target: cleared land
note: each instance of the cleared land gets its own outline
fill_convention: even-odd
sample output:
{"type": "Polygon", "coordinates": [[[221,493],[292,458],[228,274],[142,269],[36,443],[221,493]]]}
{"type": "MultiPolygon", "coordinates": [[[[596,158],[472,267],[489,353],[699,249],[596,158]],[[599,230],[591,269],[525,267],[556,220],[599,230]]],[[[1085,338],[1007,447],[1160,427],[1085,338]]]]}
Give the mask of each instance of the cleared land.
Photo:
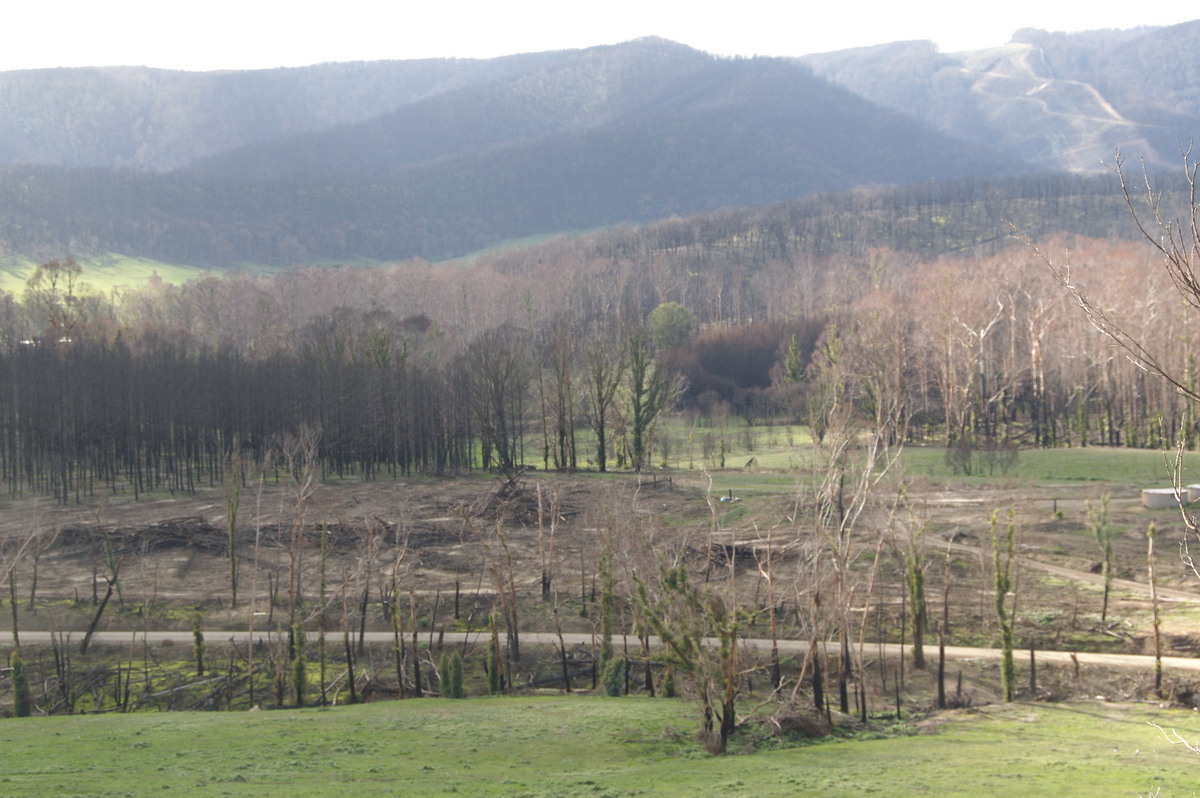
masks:
{"type": "MultiPolygon", "coordinates": [[[[1166,482],[1161,453],[1096,450],[1023,454],[1018,467],[1047,474],[954,478],[932,450],[910,450],[905,468],[909,506],[927,520],[926,553],[932,613],[941,613],[942,568],[951,553],[951,645],[991,647],[997,642],[989,589],[990,515],[1013,507],[1019,530],[1018,678],[1029,704],[996,707],[997,668],[992,655],[953,650],[967,709],[932,714],[932,673],[904,671],[900,720],[894,710],[902,604],[899,560],[877,537],[888,529],[876,515],[855,531],[857,572],[866,576],[878,555],[877,581],[864,603],[869,725],[839,716],[833,738],[807,745],[767,724],[763,671],[749,675],[759,689],[742,700],[744,724],[730,752],[755,755],[709,759],[697,741],[694,701],[539,696],[524,685],[556,676],[553,646],[531,647],[518,669],[520,696],[487,699],[481,669],[468,672],[468,701],[429,700],[283,712],[119,715],[110,685],[102,683],[75,710],[104,710],[104,717],[4,720],[0,732],[12,762],[0,779],[0,794],[137,794],[169,788],[202,795],[329,794],[418,783],[421,794],[564,795],[995,794],[1192,793],[1192,753],[1168,745],[1149,720],[1200,740],[1193,711],[1194,660],[1167,662],[1167,698],[1146,704],[1152,685],[1145,528],[1157,523],[1165,653],[1188,659],[1197,652],[1198,580],[1178,559],[1179,513],[1140,508],[1139,487],[1166,482]],[[1085,526],[1087,506],[1110,494],[1118,579],[1103,623],[1097,543],[1085,526]],[[1029,645],[1038,650],[1038,685],[1027,684],[1029,645]],[[1125,658],[1107,662],[1071,652],[1100,652],[1125,658]],[[70,747],[48,744],[67,735],[70,747]]],[[[386,640],[390,627],[378,602],[394,570],[418,621],[419,642],[430,666],[440,645],[457,648],[478,665],[486,648],[486,617],[494,598],[487,548],[500,528],[511,551],[526,646],[553,636],[552,604],[539,596],[551,497],[557,502],[551,574],[577,687],[591,687],[587,672],[596,634],[595,563],[605,544],[626,544],[631,565],[637,540],[651,552],[694,552],[697,574],[714,552],[732,552],[737,565],[713,572],[752,602],[764,589],[754,551],[779,550],[785,640],[800,641],[805,531],[795,520],[810,478],[804,471],[751,468],[707,472],[665,471],[649,476],[527,473],[516,490],[488,477],[324,483],[310,499],[300,524],[300,569],[313,632],[325,623],[340,644],[346,601],[317,606],[321,535],[328,532],[330,593],[355,581],[369,559],[374,577],[365,629],[386,640]]],[[[37,555],[37,600],[29,607],[34,558],[24,557],[14,573],[28,659],[51,658],[33,631],[68,633],[74,647],[94,613],[107,568],[121,560],[120,590],[101,620],[101,631],[188,630],[199,615],[210,647],[209,680],[221,676],[232,632],[279,632],[285,605],[268,597],[287,578],[295,493],[283,477],[244,488],[238,513],[239,603],[231,608],[225,538],[226,495],[219,486],[195,494],[134,500],[121,494],[67,508],[28,498],[5,501],[0,530],[10,541],[36,529],[54,541],[37,555]]],[[[97,646],[72,661],[78,673],[130,664],[148,663],[186,676],[191,647],[152,639],[150,645],[97,646]]],[[[373,680],[389,678],[388,644],[380,642],[362,665],[373,680]]],[[[784,646],[786,675],[797,677],[804,656],[784,646]]],[[[752,457],[786,456],[781,441],[778,452],[760,444],[752,457]]],[[[762,618],[745,636],[768,638],[762,618]]],[[[271,704],[266,680],[253,703],[271,704]]],[[[12,628],[6,600],[0,628],[12,628]]]]}

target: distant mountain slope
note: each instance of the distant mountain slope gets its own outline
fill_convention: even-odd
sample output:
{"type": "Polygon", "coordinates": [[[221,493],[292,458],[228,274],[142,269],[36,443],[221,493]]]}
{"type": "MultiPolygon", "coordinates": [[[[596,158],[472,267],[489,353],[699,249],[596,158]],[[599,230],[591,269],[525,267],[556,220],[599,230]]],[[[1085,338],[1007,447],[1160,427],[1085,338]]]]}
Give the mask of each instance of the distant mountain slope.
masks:
{"type": "MultiPolygon", "coordinates": [[[[488,181],[512,179],[515,189],[549,188],[559,174],[590,182],[594,193],[630,185],[653,206],[656,194],[693,194],[671,200],[692,210],[759,202],[822,190],[1012,170],[989,152],[936,133],[901,115],[882,110],[814,76],[808,69],[777,59],[719,59],[663,40],[643,40],[618,46],[594,48],[512,78],[447,92],[363,123],[242,148],[199,161],[185,172],[193,176],[312,174],[395,176],[434,188],[442,171],[456,172],[482,181],[471,190],[486,194],[488,181]]],[[[634,220],[662,210],[623,204],[612,220],[634,220]]]]}
{"type": "Polygon", "coordinates": [[[660,39],[646,39],[626,44],[558,54],[535,63],[526,62],[524,70],[438,92],[365,121],[244,146],[204,159],[192,166],[198,171],[246,174],[296,171],[334,173],[373,171],[381,167],[404,166],[483,151],[499,145],[536,140],[566,132],[589,129],[636,114],[711,67],[715,59],[693,49],[660,39]]]}
{"type": "Polygon", "coordinates": [[[1016,171],[1021,165],[941,134],[901,114],[887,111],[817,77],[805,66],[778,59],[719,59],[661,39],[559,54],[505,77],[437,94],[366,122],[242,147],[167,174],[12,167],[0,173],[0,237],[13,251],[100,250],[192,264],[221,265],[245,261],[274,264],[357,258],[449,257],[509,238],[776,201],[821,191],[1016,171]]]}
{"type": "Polygon", "coordinates": [[[931,42],[907,42],[808,56],[800,59],[816,72],[878,104],[906,113],[947,134],[1006,152],[1040,168],[1098,172],[1118,149],[1157,165],[1177,163],[1179,142],[1187,142],[1200,128],[1200,24],[1199,20],[1170,27],[1061,34],[1035,30],[1019,31],[1008,45],[997,49],[960,53],[939,53],[931,42]]]}
{"type": "Polygon", "coordinates": [[[1178,164],[1178,147],[1200,129],[1200,32],[1199,21],[1171,27],[1061,34],[1026,29],[1003,47],[968,53],[941,53],[929,42],[905,42],[796,59],[726,59],[655,37],[583,50],[528,54],[479,61],[439,60],[320,65],[299,69],[198,73],[129,68],[0,72],[0,255],[35,259],[106,252],[212,268],[247,262],[274,265],[360,259],[446,258],[514,238],[757,205],[850,188],[1053,171],[1098,172],[1118,149],[1153,166],[1178,164]]]}
{"type": "Polygon", "coordinates": [[[483,60],[443,59],[326,64],[300,68],[247,71],[189,72],[133,67],[54,69],[0,72],[0,163],[83,167],[100,166],[172,169],[199,158],[242,145],[366,120],[428,96],[480,81],[494,79],[558,56],[548,53],[483,60]]]}

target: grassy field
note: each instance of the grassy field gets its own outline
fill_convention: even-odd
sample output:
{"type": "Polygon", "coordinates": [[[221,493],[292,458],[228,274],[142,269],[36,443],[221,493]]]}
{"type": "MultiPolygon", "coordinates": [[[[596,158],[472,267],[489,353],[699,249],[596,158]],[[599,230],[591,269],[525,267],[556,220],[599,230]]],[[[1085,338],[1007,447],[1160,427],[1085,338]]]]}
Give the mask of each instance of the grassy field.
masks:
{"type": "MultiPolygon", "coordinates": [[[[1040,483],[1071,482],[1108,482],[1146,487],[1170,487],[1170,474],[1166,457],[1173,457],[1173,452],[1166,455],[1161,450],[1094,447],[1080,448],[1030,449],[1019,451],[1017,463],[1004,474],[998,472],[965,478],[977,482],[993,482],[1004,478],[1040,483]]],[[[961,475],[955,476],[945,461],[945,449],[941,447],[909,447],[904,448],[902,464],[907,474],[946,478],[964,479],[961,475]]],[[[1200,475],[1200,456],[1189,452],[1185,460],[1185,483],[1195,481],[1200,475]]]]}
{"type": "MultiPolygon", "coordinates": [[[[179,284],[204,274],[202,269],[122,256],[110,255],[80,260],[83,281],[91,290],[106,294],[115,288],[123,286],[135,286],[144,284],[155,274],[168,283],[179,284]]],[[[0,262],[0,289],[21,296],[26,282],[38,266],[35,262],[12,258],[2,258],[0,262]]]]}
{"type": "Polygon", "coordinates": [[[0,740],[6,759],[0,778],[0,796],[66,795],[115,796],[171,793],[201,796],[469,795],[474,796],[857,796],[1131,795],[1191,796],[1200,786],[1196,755],[1166,742],[1149,720],[1200,740],[1200,721],[1192,714],[1135,706],[1095,703],[1011,705],[950,713],[934,728],[897,728],[894,734],[846,734],[821,743],[783,747],[771,741],[721,757],[706,756],[693,738],[695,705],[685,701],[568,696],[391,702],[353,707],[249,713],[175,713],[37,718],[0,721],[0,740]]]}
{"type": "MultiPolygon", "coordinates": [[[[154,273],[167,283],[179,285],[204,274],[209,270],[200,267],[169,263],[117,254],[102,254],[87,258],[75,258],[83,268],[82,280],[91,290],[106,293],[117,287],[137,286],[146,283],[154,273]]],[[[40,262],[18,257],[0,257],[0,289],[20,296],[24,290],[25,284],[40,262]]],[[[550,240],[555,235],[541,235],[497,244],[493,247],[446,262],[467,264],[480,255],[493,253],[514,245],[524,246],[550,240]]],[[[377,268],[391,266],[393,262],[362,258],[348,260],[315,260],[302,265],[318,267],[347,267],[377,268]]],[[[253,263],[242,263],[215,269],[217,275],[240,271],[258,274],[280,271],[280,267],[253,263]]]]}
{"type": "MultiPolygon", "coordinates": [[[[946,447],[905,445],[897,466],[904,476],[980,484],[1008,481],[1036,483],[1108,482],[1141,487],[1170,487],[1168,461],[1175,453],[1154,449],[1087,447],[1019,450],[1015,462],[1003,469],[980,464],[972,475],[957,474],[946,461],[946,447]]],[[[662,420],[657,435],[669,438],[665,463],[669,470],[709,469],[726,475],[743,472],[757,474],[755,482],[771,471],[803,473],[811,467],[812,440],[805,426],[784,424],[750,427],[735,418],[720,426],[691,425],[680,415],[662,420]],[[723,452],[724,469],[719,461],[723,452]]],[[[1200,480],[1200,453],[1188,453],[1185,460],[1184,484],[1200,480]]],[[[591,453],[591,438],[583,432],[579,438],[580,453],[591,453]]],[[[656,469],[664,465],[660,445],[651,462],[656,469]]]]}

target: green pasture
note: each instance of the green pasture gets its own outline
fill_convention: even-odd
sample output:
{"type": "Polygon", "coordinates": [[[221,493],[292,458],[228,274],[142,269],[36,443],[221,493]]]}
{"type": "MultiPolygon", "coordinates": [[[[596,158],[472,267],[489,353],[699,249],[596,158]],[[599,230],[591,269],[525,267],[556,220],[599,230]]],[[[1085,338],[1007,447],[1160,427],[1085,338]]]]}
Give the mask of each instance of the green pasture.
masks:
{"type": "Polygon", "coordinates": [[[843,733],[817,744],[769,739],[761,727],[748,727],[725,757],[707,756],[695,740],[695,705],[685,700],[560,696],[542,697],[410,700],[340,708],[242,713],[161,713],[0,720],[5,766],[0,773],[0,796],[113,796],[167,794],[202,796],[466,795],[473,796],[858,796],[1133,795],[1186,796],[1200,789],[1197,755],[1167,742],[1150,721],[1200,740],[1200,722],[1193,713],[1105,703],[1018,704],[955,712],[922,724],[843,733]]]}
{"type": "MultiPolygon", "coordinates": [[[[109,294],[114,288],[144,285],[155,275],[167,283],[178,285],[206,274],[209,270],[203,268],[109,253],[86,258],[76,258],[82,268],[82,281],[93,291],[109,294]]],[[[40,262],[18,257],[0,257],[0,289],[21,296],[26,282],[32,275],[40,262]]],[[[393,264],[389,262],[357,257],[351,260],[315,261],[305,265],[319,267],[381,268],[393,264]]],[[[240,263],[235,266],[218,269],[215,273],[222,276],[236,271],[255,274],[269,274],[279,271],[280,267],[254,263],[240,263]]]]}
{"type": "MultiPolygon", "coordinates": [[[[167,283],[178,285],[205,274],[210,270],[199,267],[111,253],[76,259],[82,267],[82,281],[93,290],[108,294],[113,288],[143,285],[155,274],[167,283]]],[[[0,257],[0,289],[20,296],[27,281],[41,262],[18,256],[0,257]]],[[[481,255],[493,254],[508,248],[543,243],[562,234],[544,234],[498,243],[488,248],[445,262],[449,264],[468,264],[481,255]]],[[[381,268],[393,266],[395,262],[362,257],[350,259],[328,260],[314,260],[301,265],[325,268],[343,267],[364,268],[381,268]]],[[[217,275],[240,271],[255,274],[267,274],[280,271],[282,267],[246,262],[216,270],[217,275]]]]}
{"type": "MultiPolygon", "coordinates": [[[[751,486],[774,482],[792,483],[811,474],[813,467],[812,438],[804,425],[772,424],[749,427],[739,419],[731,419],[722,424],[706,421],[692,422],[679,414],[659,421],[651,468],[672,471],[707,471],[715,475],[718,482],[751,486]]],[[[1041,484],[1084,482],[1109,483],[1142,487],[1169,487],[1173,451],[1090,446],[1083,447],[1019,450],[1014,463],[990,463],[981,455],[969,475],[955,469],[947,462],[945,446],[908,445],[902,448],[896,471],[908,477],[922,477],[937,481],[951,480],[976,484],[1011,482],[1041,484]]],[[[1200,481],[1200,453],[1188,452],[1184,458],[1184,484],[1200,481]]],[[[581,462],[586,466],[595,446],[590,434],[580,434],[578,441],[581,462]]],[[[527,448],[527,461],[541,464],[530,456],[540,448],[527,448]]]]}
{"type": "MultiPolygon", "coordinates": [[[[747,426],[743,420],[731,418],[713,420],[676,413],[659,419],[654,428],[649,468],[678,471],[729,470],[749,469],[792,470],[811,465],[811,439],[807,427],[798,424],[778,423],[747,426]]],[[[595,436],[590,428],[582,427],[576,430],[577,457],[580,467],[589,469],[595,467],[595,436]]],[[[543,445],[541,433],[525,437],[525,462],[541,469],[543,445]]],[[[608,448],[608,467],[616,471],[619,443],[608,448]]]]}
{"type": "MultiPolygon", "coordinates": [[[[103,255],[87,259],[77,259],[82,267],[82,280],[91,290],[107,294],[117,287],[144,285],[155,274],[168,283],[179,284],[204,274],[204,270],[198,268],[165,263],[151,260],[114,255],[103,255]]],[[[12,257],[0,259],[0,289],[21,296],[24,290],[26,281],[31,277],[39,264],[33,261],[12,257]]]]}
{"type": "MultiPolygon", "coordinates": [[[[946,461],[945,447],[926,447],[906,446],[900,463],[906,474],[941,479],[967,479],[979,483],[995,482],[1007,479],[1037,483],[1074,482],[1106,482],[1144,487],[1171,487],[1169,461],[1173,461],[1174,453],[1160,450],[1104,447],[1084,447],[1020,450],[1015,464],[1005,472],[998,469],[989,472],[986,468],[968,478],[955,474],[946,461]]],[[[1188,483],[1200,478],[1200,454],[1188,452],[1184,462],[1184,482],[1188,483]]]]}

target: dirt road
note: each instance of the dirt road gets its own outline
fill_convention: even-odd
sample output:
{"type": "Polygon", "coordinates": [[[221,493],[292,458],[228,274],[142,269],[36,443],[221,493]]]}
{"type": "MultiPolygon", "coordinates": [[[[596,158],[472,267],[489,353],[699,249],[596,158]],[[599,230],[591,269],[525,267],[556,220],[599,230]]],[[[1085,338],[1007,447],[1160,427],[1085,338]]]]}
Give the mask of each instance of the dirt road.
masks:
{"type": "MultiPolygon", "coordinates": [[[[1118,654],[1039,650],[1035,652],[1036,660],[1043,664],[1093,666],[1109,668],[1153,668],[1153,655],[1118,654]]],[[[93,634],[92,645],[128,646],[146,643],[152,645],[191,645],[194,637],[190,631],[103,631],[93,634]]],[[[957,660],[1000,660],[1001,649],[957,646],[946,646],[946,658],[957,660]]],[[[247,631],[210,630],[204,632],[205,642],[210,645],[232,642],[243,644],[250,638],[247,631]]],[[[1200,658],[1163,657],[1163,671],[1200,672],[1200,658]]],[[[557,634],[541,632],[525,632],[520,637],[524,644],[558,646],[557,634]]],[[[440,638],[444,643],[481,642],[486,639],[486,632],[469,633],[446,632],[440,638]]],[[[892,643],[865,643],[865,650],[870,656],[882,652],[885,657],[900,657],[901,645],[892,643]]],[[[50,645],[52,633],[45,631],[20,631],[22,645],[50,645]]],[[[782,655],[804,655],[809,649],[808,641],[780,640],[778,646],[782,655]]],[[[562,640],[569,647],[590,648],[596,640],[591,634],[565,633],[562,640]]],[[[365,641],[372,644],[391,644],[395,638],[389,632],[366,632],[365,641]]],[[[743,640],[744,645],[761,650],[770,650],[772,641],[760,638],[743,640]]],[[[84,631],[61,633],[71,642],[82,641],[84,631]]],[[[1018,660],[1029,661],[1029,649],[1017,649],[1014,654],[1018,660]]],[[[4,635],[0,640],[0,649],[12,647],[11,635],[4,635]]],[[[435,642],[438,638],[425,631],[420,637],[421,643],[435,642]]],[[[271,641],[271,634],[255,632],[255,640],[271,641]]],[[[936,646],[926,647],[926,657],[936,657],[936,646]]],[[[716,639],[709,639],[709,644],[716,647],[716,639]]],[[[836,643],[830,642],[829,649],[834,651],[836,643]]],[[[657,645],[657,640],[651,637],[651,646],[657,645]]],[[[339,635],[329,634],[331,639],[339,635]]]]}

